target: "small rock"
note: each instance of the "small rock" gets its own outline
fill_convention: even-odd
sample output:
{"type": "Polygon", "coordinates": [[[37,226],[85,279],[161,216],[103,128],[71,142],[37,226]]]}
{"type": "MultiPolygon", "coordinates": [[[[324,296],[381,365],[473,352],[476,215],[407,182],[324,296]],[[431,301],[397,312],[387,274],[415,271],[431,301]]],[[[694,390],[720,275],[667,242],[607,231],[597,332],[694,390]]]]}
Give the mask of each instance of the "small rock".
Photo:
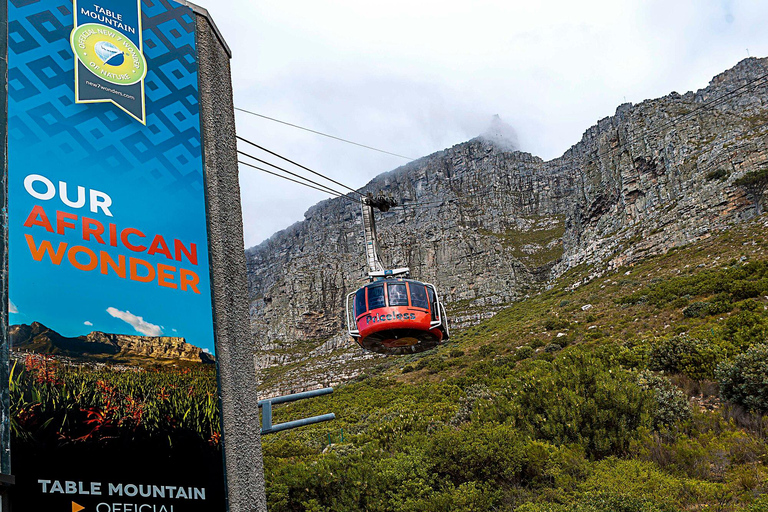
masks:
{"type": "Polygon", "coordinates": [[[558,338],[563,337],[567,335],[566,333],[559,332],[556,337],[558,338]]]}
{"type": "Polygon", "coordinates": [[[586,304],[581,307],[582,311],[586,311],[592,308],[594,306],[591,304],[586,304]]]}

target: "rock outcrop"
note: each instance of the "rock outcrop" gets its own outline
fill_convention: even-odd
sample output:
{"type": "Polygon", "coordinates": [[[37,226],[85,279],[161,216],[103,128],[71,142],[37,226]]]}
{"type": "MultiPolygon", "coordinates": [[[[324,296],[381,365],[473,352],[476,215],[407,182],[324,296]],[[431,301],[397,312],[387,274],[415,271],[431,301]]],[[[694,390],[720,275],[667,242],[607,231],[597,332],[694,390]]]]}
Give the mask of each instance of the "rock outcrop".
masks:
{"type": "MultiPolygon", "coordinates": [[[[768,59],[749,58],[715,78],[702,90],[619,106],[615,115],[601,120],[561,157],[547,161],[524,152],[508,151],[484,136],[420,159],[375,178],[361,190],[388,193],[407,205],[376,216],[385,265],[410,267],[415,278],[435,284],[446,300],[454,326],[475,323],[580,264],[591,265],[594,275],[708,237],[712,232],[757,215],[764,193],[747,190],[739,179],[759,171],[768,160],[765,143],[768,132],[768,82],[760,78],[768,72],[768,59]]],[[[272,390],[291,391],[337,382],[354,374],[355,362],[370,356],[351,346],[344,333],[344,296],[364,282],[363,239],[359,207],[341,197],[319,203],[307,211],[305,219],[247,251],[252,325],[256,347],[256,362],[272,390]]]]}
{"type": "Polygon", "coordinates": [[[23,351],[80,358],[92,358],[102,360],[121,360],[139,358],[145,358],[157,361],[176,360],[203,363],[214,363],[214,358],[200,348],[187,343],[183,337],[154,337],[105,333],[97,331],[92,332],[87,335],[73,338],[65,337],[38,322],[34,322],[30,325],[23,324],[10,326],[9,332],[13,349],[23,351]]]}

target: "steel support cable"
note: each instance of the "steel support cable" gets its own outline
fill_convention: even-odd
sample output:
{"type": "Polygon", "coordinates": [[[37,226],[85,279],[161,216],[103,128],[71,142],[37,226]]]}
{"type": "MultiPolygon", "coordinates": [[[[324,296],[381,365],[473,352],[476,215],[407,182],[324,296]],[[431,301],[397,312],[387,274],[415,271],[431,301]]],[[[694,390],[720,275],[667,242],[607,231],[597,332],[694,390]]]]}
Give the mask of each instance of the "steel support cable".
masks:
{"type": "Polygon", "coordinates": [[[296,180],[289,177],[285,176],[279,174],[243,161],[239,160],[238,159],[238,163],[286,180],[323,192],[331,195],[334,197],[341,197],[351,201],[357,204],[361,202],[351,198],[338,192],[334,192],[316,187],[307,183],[296,180]]]}
{"type": "Polygon", "coordinates": [[[279,170],[284,172],[294,177],[305,181],[322,188],[332,193],[340,195],[345,195],[341,192],[321,183],[312,180],[301,175],[285,169],[281,167],[264,160],[258,158],[245,152],[238,150],[237,152],[242,155],[279,170]]]}
{"type": "Polygon", "coordinates": [[[277,153],[267,149],[237,135],[237,139],[268,153],[314,174],[335,184],[343,187],[354,193],[364,197],[364,195],[352,188],[342,183],[324,175],[277,153]]]}
{"type": "Polygon", "coordinates": [[[275,122],[313,133],[343,142],[371,150],[381,153],[390,155],[409,160],[411,161],[417,158],[413,158],[359,143],[346,139],[311,129],[298,125],[270,117],[237,107],[235,107],[235,110],[275,122]]]}

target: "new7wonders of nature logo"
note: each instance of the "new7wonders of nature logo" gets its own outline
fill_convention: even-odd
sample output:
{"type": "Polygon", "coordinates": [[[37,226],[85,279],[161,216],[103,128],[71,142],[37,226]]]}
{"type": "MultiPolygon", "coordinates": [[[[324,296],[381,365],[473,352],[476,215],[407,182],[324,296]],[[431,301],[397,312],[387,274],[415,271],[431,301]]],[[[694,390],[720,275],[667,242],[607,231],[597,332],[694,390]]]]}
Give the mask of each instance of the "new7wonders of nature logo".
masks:
{"type": "Polygon", "coordinates": [[[111,102],[144,124],[146,119],[143,81],[147,73],[147,62],[142,52],[141,19],[141,4],[132,0],[111,0],[109,7],[87,1],[75,3],[75,25],[70,37],[70,41],[75,57],[76,103],[88,103],[111,102]]]}
{"type": "Polygon", "coordinates": [[[146,76],[146,62],[141,52],[135,44],[118,32],[102,25],[93,23],[80,26],[73,30],[71,39],[73,48],[79,61],[100,78],[116,85],[131,85],[139,82],[146,76]]]}

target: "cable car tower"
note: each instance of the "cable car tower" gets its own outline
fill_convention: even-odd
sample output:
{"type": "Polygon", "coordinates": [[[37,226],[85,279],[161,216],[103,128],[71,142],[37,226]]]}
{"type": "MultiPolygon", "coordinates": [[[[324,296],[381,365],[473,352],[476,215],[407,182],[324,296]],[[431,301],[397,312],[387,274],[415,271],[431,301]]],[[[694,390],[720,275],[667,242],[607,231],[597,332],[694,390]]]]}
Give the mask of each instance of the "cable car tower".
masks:
{"type": "Polygon", "coordinates": [[[374,207],[384,212],[397,205],[396,201],[381,194],[374,196],[369,193],[362,200],[362,216],[365,240],[365,253],[368,270],[369,283],[346,297],[346,317],[348,334],[363,348],[374,352],[391,355],[418,353],[432,348],[450,337],[445,310],[433,285],[410,279],[410,269],[406,267],[387,270],[380,260],[374,216],[374,207]]]}

